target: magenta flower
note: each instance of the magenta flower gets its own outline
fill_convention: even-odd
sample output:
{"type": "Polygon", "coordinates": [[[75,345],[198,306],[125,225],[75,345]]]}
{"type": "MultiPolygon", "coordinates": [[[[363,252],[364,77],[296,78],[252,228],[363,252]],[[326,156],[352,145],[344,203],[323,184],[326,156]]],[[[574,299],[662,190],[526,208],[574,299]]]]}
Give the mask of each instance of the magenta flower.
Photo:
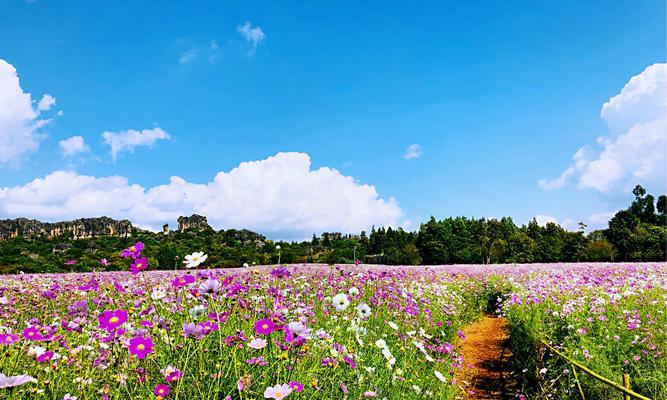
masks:
{"type": "Polygon", "coordinates": [[[139,257],[141,252],[144,248],[144,244],[142,242],[138,242],[134,245],[129,247],[130,248],[125,249],[120,253],[121,257],[126,258],[130,257],[134,259],[138,258],[139,257]]]}
{"type": "Polygon", "coordinates": [[[273,332],[279,329],[278,325],[277,325],[270,319],[263,319],[257,321],[254,326],[255,332],[258,334],[264,335],[268,335],[273,332]]]}
{"type": "Polygon", "coordinates": [[[195,282],[195,278],[193,276],[189,275],[186,274],[186,275],[172,279],[172,286],[175,288],[183,287],[193,283],[195,282]]]}
{"type": "Polygon", "coordinates": [[[46,362],[50,362],[53,357],[55,353],[52,351],[47,351],[37,356],[36,360],[41,363],[46,362]]]}
{"type": "Polygon", "coordinates": [[[127,311],[120,309],[111,311],[111,310],[105,311],[98,316],[98,320],[100,328],[106,330],[110,332],[114,330],[123,324],[128,320],[128,315],[127,311]]]}
{"type": "Polygon", "coordinates": [[[165,377],[165,380],[169,383],[171,383],[177,381],[183,376],[183,372],[174,367],[170,366],[168,366],[168,367],[161,371],[165,377]]]}
{"type": "Polygon", "coordinates": [[[131,354],[136,356],[140,359],[144,359],[147,355],[153,353],[153,341],[149,338],[145,338],[140,336],[130,339],[129,346],[129,350],[131,354]]]}
{"type": "Polygon", "coordinates": [[[289,384],[290,388],[295,392],[300,392],[304,389],[304,385],[297,381],[291,381],[289,384]]]}
{"type": "Polygon", "coordinates": [[[67,260],[65,263],[65,265],[73,265],[77,263],[77,261],[75,260],[67,260]]]}
{"type": "Polygon", "coordinates": [[[135,259],[135,260],[132,265],[131,263],[130,270],[134,276],[143,270],[145,270],[148,266],[148,261],[146,258],[142,257],[142,258],[135,259]]]}
{"type": "Polygon", "coordinates": [[[100,261],[100,263],[101,265],[106,266],[110,265],[109,261],[105,258],[102,258],[100,261]]]}
{"type": "Polygon", "coordinates": [[[0,334],[0,345],[6,345],[8,346],[12,344],[17,341],[18,341],[18,336],[13,334],[0,334]]]}
{"type": "Polygon", "coordinates": [[[170,390],[169,388],[170,387],[165,384],[157,384],[154,389],[154,393],[155,395],[163,398],[167,396],[168,395],[170,390]]]}
{"type": "Polygon", "coordinates": [[[30,327],[24,329],[23,331],[23,335],[25,339],[33,341],[44,341],[45,337],[41,334],[39,328],[38,328],[34,326],[30,326],[30,327]]]}

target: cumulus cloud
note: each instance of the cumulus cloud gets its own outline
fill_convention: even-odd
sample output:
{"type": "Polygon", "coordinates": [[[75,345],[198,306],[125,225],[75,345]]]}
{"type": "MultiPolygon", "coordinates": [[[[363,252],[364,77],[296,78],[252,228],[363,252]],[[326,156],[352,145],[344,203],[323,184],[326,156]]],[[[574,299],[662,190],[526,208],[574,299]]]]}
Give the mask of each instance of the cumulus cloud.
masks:
{"type": "Polygon", "coordinates": [[[112,159],[116,160],[119,153],[126,151],[133,152],[136,147],[144,146],[151,147],[159,140],[166,140],[170,139],[170,135],[165,131],[158,127],[151,129],[145,129],[140,131],[131,129],[117,132],[106,131],[101,134],[105,143],[111,147],[112,159]]]}
{"type": "Polygon", "coordinates": [[[412,145],[408,146],[403,156],[406,160],[415,159],[421,157],[422,153],[423,153],[422,148],[420,145],[416,144],[410,144],[412,145]]]}
{"type": "Polygon", "coordinates": [[[59,141],[59,146],[61,151],[64,156],[69,157],[79,154],[89,152],[90,150],[89,146],[85,142],[83,136],[73,136],[69,138],[59,141]]]}
{"type": "MultiPolygon", "coordinates": [[[[0,164],[7,163],[16,164],[23,155],[38,150],[39,143],[43,136],[39,133],[39,129],[48,123],[48,120],[39,118],[39,104],[37,109],[33,108],[31,95],[22,90],[16,69],[10,64],[4,60],[0,59],[0,164]]],[[[48,104],[51,100],[45,100],[44,104],[48,104]]],[[[55,98],[49,97],[55,102],[55,98]]]]}
{"type": "Polygon", "coordinates": [[[310,158],[306,153],[279,153],[263,160],[242,163],[228,172],[220,172],[208,183],[194,183],[175,176],[165,184],[147,188],[129,182],[126,178],[118,176],[104,177],[85,176],[66,171],[57,171],[21,186],[0,188],[0,216],[11,217],[23,216],[51,220],[106,215],[118,218],[128,218],[141,226],[159,226],[165,222],[174,222],[178,216],[194,213],[204,214],[215,228],[248,228],[283,238],[307,238],[311,233],[327,231],[358,232],[373,226],[399,226],[405,223],[402,211],[394,198],[382,199],[373,186],[362,184],[332,168],[324,167],[312,170],[310,158]]]}
{"type": "Polygon", "coordinates": [[[611,134],[597,138],[597,148],[583,147],[577,151],[570,166],[557,178],[552,180],[542,179],[537,184],[544,189],[556,189],[574,181],[580,189],[593,189],[604,194],[616,192],[629,192],[637,183],[664,188],[667,180],[667,63],[652,64],[638,75],[632,77],[619,94],[609,99],[602,107],[601,116],[608,125],[611,134]]]}
{"type": "Polygon", "coordinates": [[[245,24],[238,26],[237,30],[242,36],[245,40],[252,43],[254,50],[264,40],[266,35],[259,26],[252,26],[249,22],[245,22],[245,24]]]}
{"type": "Polygon", "coordinates": [[[540,214],[542,215],[537,215],[534,217],[537,222],[539,226],[544,226],[548,223],[552,223],[559,224],[558,220],[552,216],[548,215],[540,214]]]}
{"type": "Polygon", "coordinates": [[[38,103],[38,110],[43,111],[49,110],[52,106],[56,104],[56,98],[52,96],[49,94],[44,94],[38,103]]]}

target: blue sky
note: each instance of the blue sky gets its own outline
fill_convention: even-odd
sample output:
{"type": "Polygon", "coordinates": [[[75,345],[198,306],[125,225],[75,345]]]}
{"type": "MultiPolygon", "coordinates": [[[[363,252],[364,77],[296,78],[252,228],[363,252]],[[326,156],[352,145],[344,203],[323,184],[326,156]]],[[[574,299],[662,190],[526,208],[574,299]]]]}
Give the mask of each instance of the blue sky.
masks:
{"type": "MultiPolygon", "coordinates": [[[[226,201],[171,203],[167,206],[146,205],[144,198],[122,207],[73,207],[86,201],[76,197],[90,189],[85,182],[63,195],[43,191],[24,199],[26,184],[65,170],[64,180],[118,176],[147,193],[156,185],[167,185],[172,175],[192,184],[208,184],[220,172],[228,172],[244,161],[264,160],[282,151],[308,154],[313,172],[324,166],[339,171],[340,188],[323,178],[307,187],[330,200],[335,215],[349,214],[354,203],[366,208],[360,223],[337,224],[322,207],[301,203],[295,190],[273,192],[270,215],[262,215],[263,202],[248,202],[257,211],[243,210],[250,227],[289,237],[320,228],[350,230],[369,223],[388,223],[415,227],[430,216],[514,217],[520,224],[539,214],[573,227],[578,220],[600,225],[602,215],[627,205],[631,183],[642,183],[654,192],[666,190],[663,140],[654,136],[626,156],[622,130],[616,132],[601,115],[603,104],[619,94],[634,75],[658,84],[658,94],[665,89],[662,68],[665,58],[665,1],[578,1],[378,2],[249,2],[226,4],[219,2],[69,2],[4,0],[0,17],[0,58],[15,69],[22,93],[30,93],[36,115],[27,121],[46,121],[28,133],[35,139],[25,152],[2,159],[2,135],[14,135],[9,122],[0,134],[0,217],[31,216],[45,220],[100,213],[140,220],[145,226],[157,226],[160,218],[171,221],[173,213],[226,208],[226,201]],[[601,136],[616,144],[615,158],[640,160],[646,146],[659,150],[649,173],[636,174],[641,161],[622,165],[614,178],[588,174],[586,165],[567,175],[566,181],[538,185],[539,179],[554,180],[573,164],[572,157],[582,146],[589,149],[588,163],[598,160],[605,147],[595,142],[601,136]],[[112,132],[124,140],[127,130],[136,130],[143,143],[119,151],[114,161],[101,133],[112,132]],[[86,144],[65,156],[59,142],[78,135],[86,144]],[[40,111],[37,104],[45,93],[55,97],[55,104],[40,111]],[[169,138],[151,140],[141,135],[159,127],[169,138]],[[417,144],[422,154],[406,160],[406,148],[417,144]],[[312,225],[297,216],[333,220],[312,225]],[[367,197],[359,187],[372,184],[377,192],[367,197]],[[155,212],[155,207],[164,215],[143,218],[137,214],[155,212]],[[643,71],[657,63],[661,70],[652,75],[643,71]],[[329,188],[352,194],[340,200],[329,188]],[[285,211],[293,219],[274,215],[285,211]]],[[[665,108],[653,92],[640,94],[648,102],[640,107],[661,115],[665,108]]],[[[616,112],[634,123],[645,123],[640,112],[625,107],[616,112]]],[[[287,181],[277,171],[271,182],[300,187],[299,174],[287,181]]],[[[221,227],[245,222],[222,214],[212,219],[221,227]]],[[[260,185],[252,191],[233,187],[230,192],[244,192],[247,198],[264,197],[260,185]]],[[[265,168],[277,168],[270,160],[265,168]]]]}

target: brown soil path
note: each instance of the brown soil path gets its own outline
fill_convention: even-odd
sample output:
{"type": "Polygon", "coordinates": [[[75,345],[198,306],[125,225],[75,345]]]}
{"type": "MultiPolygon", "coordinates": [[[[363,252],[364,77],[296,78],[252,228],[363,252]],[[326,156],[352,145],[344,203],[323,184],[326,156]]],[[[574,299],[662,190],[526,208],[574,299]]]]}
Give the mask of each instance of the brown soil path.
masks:
{"type": "Polygon", "coordinates": [[[485,316],[463,331],[466,338],[462,341],[460,350],[464,359],[464,367],[459,376],[459,379],[469,399],[509,399],[514,398],[516,384],[511,373],[509,362],[511,355],[510,351],[507,347],[508,336],[507,331],[507,321],[503,318],[485,316]]]}

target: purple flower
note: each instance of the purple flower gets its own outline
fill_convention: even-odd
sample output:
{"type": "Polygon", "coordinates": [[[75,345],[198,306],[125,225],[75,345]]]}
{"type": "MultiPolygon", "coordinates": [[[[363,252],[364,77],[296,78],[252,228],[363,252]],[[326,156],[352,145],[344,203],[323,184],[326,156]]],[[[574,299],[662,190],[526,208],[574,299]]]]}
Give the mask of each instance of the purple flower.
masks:
{"type": "Polygon", "coordinates": [[[209,278],[198,286],[198,293],[203,295],[206,294],[211,295],[217,293],[222,289],[222,285],[217,279],[213,278],[209,278]]]}
{"type": "Polygon", "coordinates": [[[276,278],[280,279],[282,278],[286,278],[290,276],[291,276],[291,272],[285,267],[278,267],[270,271],[270,274],[276,278]]]}
{"type": "Polygon", "coordinates": [[[137,356],[139,359],[143,359],[149,354],[153,353],[153,341],[149,338],[145,338],[140,336],[130,339],[129,348],[130,354],[137,356]]]}
{"type": "Polygon", "coordinates": [[[279,329],[278,325],[277,325],[270,319],[263,319],[257,321],[254,325],[255,333],[263,335],[268,335],[273,332],[279,329]]]}
{"type": "Polygon", "coordinates": [[[132,265],[131,263],[130,269],[131,273],[135,275],[144,270],[148,267],[148,261],[146,258],[142,257],[142,258],[135,259],[135,260],[132,265]]]}
{"type": "Polygon", "coordinates": [[[77,263],[77,261],[75,260],[67,260],[65,263],[65,265],[73,265],[77,263]]]}
{"type": "Polygon", "coordinates": [[[40,329],[35,326],[31,326],[29,327],[24,329],[23,331],[23,335],[25,339],[33,341],[44,341],[45,337],[40,333],[40,329]]]}
{"type": "Polygon", "coordinates": [[[172,286],[175,288],[183,287],[193,283],[195,282],[195,278],[193,276],[186,274],[186,275],[172,279],[172,286]]]}
{"type": "Polygon", "coordinates": [[[4,345],[8,346],[12,344],[18,340],[18,336],[13,334],[8,333],[10,334],[0,334],[0,345],[4,345]]]}
{"type": "Polygon", "coordinates": [[[126,258],[130,257],[134,259],[138,258],[139,257],[141,252],[144,248],[144,244],[142,242],[138,242],[134,245],[128,248],[123,250],[120,255],[121,257],[126,258]]]}
{"type": "Polygon", "coordinates": [[[127,311],[120,309],[116,310],[108,310],[99,315],[98,318],[99,325],[101,329],[104,329],[110,332],[114,330],[120,326],[128,320],[128,315],[127,311]]]}
{"type": "Polygon", "coordinates": [[[295,392],[300,392],[304,389],[304,385],[301,383],[297,381],[293,381],[289,382],[289,384],[290,388],[295,392]]]}
{"type": "Polygon", "coordinates": [[[168,385],[164,384],[159,384],[154,387],[154,394],[162,398],[166,397],[169,393],[170,390],[168,385]]]}
{"type": "Polygon", "coordinates": [[[102,258],[100,261],[100,263],[101,265],[106,266],[110,265],[109,261],[105,258],[102,258]]]}
{"type": "Polygon", "coordinates": [[[36,360],[41,363],[51,361],[55,353],[52,351],[46,351],[37,356],[36,360]]]}

